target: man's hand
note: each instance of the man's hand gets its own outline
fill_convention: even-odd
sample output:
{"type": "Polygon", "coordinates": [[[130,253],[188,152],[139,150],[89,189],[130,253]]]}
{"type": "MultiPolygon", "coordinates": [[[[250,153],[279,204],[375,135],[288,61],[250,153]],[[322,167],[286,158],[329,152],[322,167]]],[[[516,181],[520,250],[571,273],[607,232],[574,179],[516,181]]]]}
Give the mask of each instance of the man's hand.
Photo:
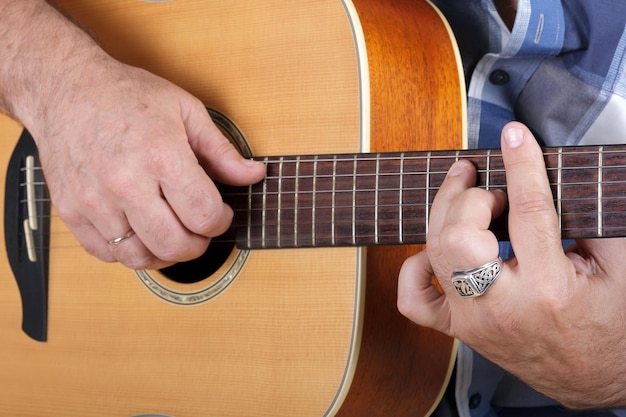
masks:
{"type": "Polygon", "coordinates": [[[57,212],[87,250],[101,259],[109,261],[117,260],[131,268],[154,268],[198,257],[207,249],[210,239],[227,231],[233,216],[232,209],[224,203],[212,179],[231,185],[244,185],[260,181],[265,173],[263,164],[243,159],[212,122],[202,103],[166,81],[146,72],[117,63],[113,63],[93,75],[98,81],[58,101],[55,118],[47,118],[44,128],[35,134],[46,179],[57,212]],[[118,245],[108,245],[107,241],[126,234],[130,229],[137,234],[118,245]]]}
{"type": "Polygon", "coordinates": [[[243,159],[212,122],[202,103],[181,89],[148,72],[122,64],[109,56],[88,36],[42,0],[0,1],[3,23],[0,32],[0,109],[18,119],[29,129],[37,144],[50,195],[58,213],[86,250],[105,261],[119,261],[131,268],[160,268],[175,262],[192,259],[204,253],[211,238],[222,234],[229,227],[233,214],[231,208],[223,203],[212,179],[231,185],[246,185],[260,181],[266,172],[263,164],[243,159]],[[117,245],[107,243],[128,234],[129,238],[117,245]]]}
{"type": "Polygon", "coordinates": [[[511,372],[535,388],[567,406],[579,408],[615,407],[626,405],[626,365],[621,356],[626,347],[626,278],[626,241],[622,239],[603,239],[579,241],[563,251],[557,217],[541,151],[531,133],[520,123],[512,123],[503,130],[502,152],[507,174],[507,194],[473,188],[476,172],[468,161],[459,161],[452,166],[433,204],[430,220],[427,250],[407,260],[400,273],[398,303],[400,311],[418,324],[434,328],[463,341],[490,360],[511,372]],[[508,201],[509,211],[509,234],[516,257],[506,261],[498,279],[485,294],[476,298],[462,298],[451,285],[450,277],[454,271],[469,269],[485,264],[498,256],[498,243],[488,227],[491,220],[503,212],[508,201]],[[441,294],[430,282],[434,274],[445,292],[441,294]]]}

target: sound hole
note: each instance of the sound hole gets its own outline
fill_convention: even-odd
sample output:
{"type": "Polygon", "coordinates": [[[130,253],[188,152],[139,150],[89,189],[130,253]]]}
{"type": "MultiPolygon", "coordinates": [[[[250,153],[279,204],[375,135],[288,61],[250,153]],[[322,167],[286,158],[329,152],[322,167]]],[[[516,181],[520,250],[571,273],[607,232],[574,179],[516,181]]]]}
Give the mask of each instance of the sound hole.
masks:
{"type": "Polygon", "coordinates": [[[161,269],[160,272],[166,277],[178,283],[189,284],[195,283],[203,280],[211,276],[226,262],[235,247],[234,240],[226,234],[212,240],[206,252],[200,257],[190,261],[178,263],[166,268],[161,269]]]}

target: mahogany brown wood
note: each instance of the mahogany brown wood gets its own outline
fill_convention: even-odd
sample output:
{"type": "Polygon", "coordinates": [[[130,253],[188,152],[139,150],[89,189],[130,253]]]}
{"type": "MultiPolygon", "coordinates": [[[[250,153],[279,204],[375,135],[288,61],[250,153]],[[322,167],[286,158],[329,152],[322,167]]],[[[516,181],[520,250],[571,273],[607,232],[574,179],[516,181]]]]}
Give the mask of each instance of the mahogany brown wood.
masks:
{"type": "MultiPolygon", "coordinates": [[[[424,149],[454,149],[463,146],[464,134],[464,99],[455,48],[445,26],[437,23],[441,18],[427,2],[383,0],[356,0],[355,4],[358,9],[369,50],[369,69],[372,82],[371,102],[372,152],[424,149]]],[[[440,369],[452,369],[445,365],[454,354],[454,342],[448,337],[429,329],[419,327],[402,318],[395,307],[396,287],[389,282],[395,282],[402,262],[421,248],[412,246],[369,248],[367,254],[367,278],[362,346],[355,375],[358,386],[349,392],[339,416],[410,416],[430,413],[436,402],[429,405],[429,398],[439,398],[443,390],[433,385],[445,386],[450,373],[442,373],[427,365],[433,364],[440,369]],[[403,357],[402,361],[390,366],[383,365],[378,359],[387,356],[403,357]],[[396,402],[367,400],[395,393],[403,392],[396,402]]]]}

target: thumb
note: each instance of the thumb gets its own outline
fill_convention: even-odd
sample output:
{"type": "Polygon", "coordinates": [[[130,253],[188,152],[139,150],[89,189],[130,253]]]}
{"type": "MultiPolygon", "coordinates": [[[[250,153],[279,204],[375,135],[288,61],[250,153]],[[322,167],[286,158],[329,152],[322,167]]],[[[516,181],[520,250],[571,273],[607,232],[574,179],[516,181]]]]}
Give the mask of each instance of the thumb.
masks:
{"type": "Polygon", "coordinates": [[[214,123],[203,105],[194,105],[184,119],[185,127],[189,140],[190,145],[199,161],[211,178],[223,183],[231,185],[246,185],[255,183],[261,180],[265,174],[265,165],[261,162],[244,158],[231,142],[227,139],[218,127],[214,123]]]}
{"type": "Polygon", "coordinates": [[[419,325],[429,327],[447,333],[450,329],[450,307],[446,295],[438,290],[432,283],[434,275],[426,249],[407,259],[402,266],[399,276],[398,285],[398,296],[397,303],[400,313],[419,325]]]}

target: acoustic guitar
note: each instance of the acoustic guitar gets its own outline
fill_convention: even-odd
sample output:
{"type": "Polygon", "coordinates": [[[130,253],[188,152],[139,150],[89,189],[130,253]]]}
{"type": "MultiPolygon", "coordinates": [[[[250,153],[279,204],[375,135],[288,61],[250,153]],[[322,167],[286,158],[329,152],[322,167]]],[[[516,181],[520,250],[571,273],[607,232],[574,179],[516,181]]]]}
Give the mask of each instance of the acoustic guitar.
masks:
{"type": "Polygon", "coordinates": [[[251,188],[223,190],[238,212],[232,232],[215,241],[205,258],[157,271],[136,271],[98,261],[83,250],[49,205],[32,138],[19,124],[5,117],[0,120],[5,195],[1,202],[5,217],[0,267],[0,416],[169,416],[173,417],[242,416],[421,416],[431,413],[449,379],[456,347],[453,339],[411,323],[396,310],[396,278],[403,259],[421,249],[411,243],[424,241],[428,204],[435,192],[425,183],[419,202],[407,191],[397,191],[426,178],[416,172],[403,180],[389,173],[415,170],[411,151],[464,148],[464,90],[456,47],[444,19],[427,1],[357,0],[178,0],[153,2],[136,0],[66,0],[57,2],[92,31],[106,50],[120,60],[149,70],[185,88],[206,103],[217,123],[244,154],[267,161],[269,179],[251,188]],[[376,189],[389,176],[394,195],[376,189]]]}

